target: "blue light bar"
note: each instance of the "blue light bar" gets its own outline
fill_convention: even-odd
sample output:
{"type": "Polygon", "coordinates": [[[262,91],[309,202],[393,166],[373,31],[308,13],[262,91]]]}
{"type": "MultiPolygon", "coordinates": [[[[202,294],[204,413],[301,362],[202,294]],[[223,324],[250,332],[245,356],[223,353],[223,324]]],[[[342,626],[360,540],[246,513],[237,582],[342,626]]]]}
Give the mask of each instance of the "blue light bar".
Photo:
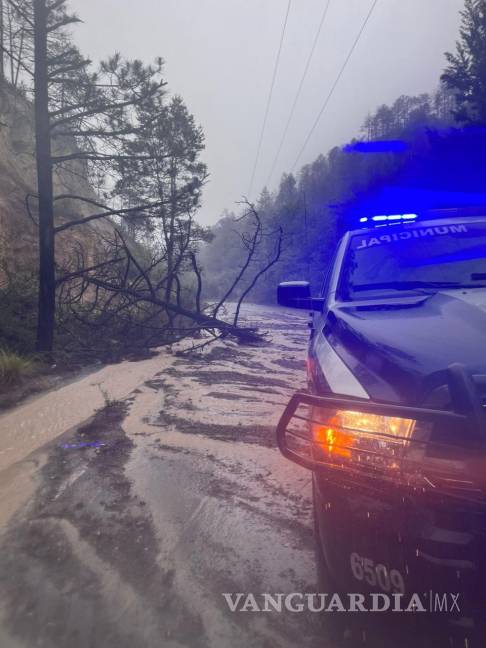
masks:
{"type": "Polygon", "coordinates": [[[360,223],[365,223],[370,220],[374,222],[399,221],[414,220],[418,218],[417,214],[410,213],[408,214],[402,214],[382,215],[378,215],[371,217],[361,217],[359,220],[360,223]]]}

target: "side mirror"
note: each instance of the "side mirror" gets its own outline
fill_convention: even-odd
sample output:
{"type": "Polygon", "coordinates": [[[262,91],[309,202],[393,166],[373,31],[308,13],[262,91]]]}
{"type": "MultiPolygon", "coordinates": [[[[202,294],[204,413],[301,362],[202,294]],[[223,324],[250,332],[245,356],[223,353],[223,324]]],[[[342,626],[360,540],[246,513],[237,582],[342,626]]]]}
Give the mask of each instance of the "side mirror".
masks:
{"type": "Polygon", "coordinates": [[[277,292],[277,301],[280,306],[309,310],[320,310],[323,300],[319,298],[311,298],[310,284],[306,281],[293,281],[291,282],[284,282],[279,284],[277,292]]]}

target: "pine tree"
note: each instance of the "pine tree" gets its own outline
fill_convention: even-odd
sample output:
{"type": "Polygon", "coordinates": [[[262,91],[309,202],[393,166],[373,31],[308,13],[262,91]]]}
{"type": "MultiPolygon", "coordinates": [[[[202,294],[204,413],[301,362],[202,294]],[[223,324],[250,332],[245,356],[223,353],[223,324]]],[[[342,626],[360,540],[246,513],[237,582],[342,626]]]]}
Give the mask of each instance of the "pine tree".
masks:
{"type": "Polygon", "coordinates": [[[460,13],[462,17],[459,40],[456,44],[456,53],[446,53],[448,65],[440,79],[456,94],[457,108],[454,113],[457,121],[464,124],[486,124],[486,0],[466,0],[464,10],[460,13]]]}
{"type": "MultiPolygon", "coordinates": [[[[118,213],[110,207],[101,212],[57,226],[54,220],[54,204],[67,198],[63,195],[55,196],[53,189],[53,176],[56,169],[80,170],[89,177],[93,172],[104,177],[109,166],[118,163],[124,156],[124,143],[138,132],[140,125],[134,117],[134,111],[138,109],[152,110],[159,105],[165,83],[161,78],[162,60],[158,58],[154,66],[145,66],[139,61],[125,61],[117,54],[101,64],[98,72],[90,72],[91,62],[83,57],[72,43],[66,28],[80,20],[67,11],[67,0],[33,0],[33,15],[25,13],[24,18],[31,24],[33,35],[33,48],[35,124],[38,183],[39,237],[40,266],[39,271],[39,301],[37,343],[37,351],[50,355],[53,349],[56,307],[56,292],[55,235],[60,231],[118,213]],[[64,141],[75,143],[70,152],[57,151],[57,143],[64,141]]],[[[94,202],[84,196],[69,195],[69,200],[94,202]]],[[[139,154],[144,159],[154,156],[139,154]]]]}
{"type": "Polygon", "coordinates": [[[179,293],[179,278],[192,254],[196,251],[198,241],[206,238],[206,231],[194,222],[194,213],[200,207],[203,186],[207,177],[207,166],[199,159],[204,147],[204,135],[201,128],[196,125],[194,117],[190,114],[181,97],[176,96],[167,104],[161,104],[158,110],[147,110],[143,107],[138,112],[138,118],[141,128],[136,137],[127,142],[118,169],[120,179],[115,188],[115,192],[128,206],[141,199],[146,203],[155,202],[158,206],[141,214],[134,212],[131,218],[127,219],[129,235],[160,251],[164,258],[165,274],[164,282],[166,302],[171,302],[174,289],[179,293]],[[147,159],[139,159],[144,152],[147,159]]]}

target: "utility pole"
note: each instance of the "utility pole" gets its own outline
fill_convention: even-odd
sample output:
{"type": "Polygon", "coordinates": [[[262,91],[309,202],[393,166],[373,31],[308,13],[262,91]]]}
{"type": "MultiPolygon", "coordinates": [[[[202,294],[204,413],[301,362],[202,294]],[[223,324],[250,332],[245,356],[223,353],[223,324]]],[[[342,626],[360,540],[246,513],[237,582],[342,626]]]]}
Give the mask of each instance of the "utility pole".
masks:
{"type": "Polygon", "coordinates": [[[51,152],[48,77],[47,49],[48,33],[48,15],[47,0],[34,0],[34,25],[35,69],[34,73],[35,95],[35,119],[39,217],[39,287],[38,302],[37,351],[50,355],[53,347],[55,308],[55,257],[53,191],[53,178],[51,152]]]}

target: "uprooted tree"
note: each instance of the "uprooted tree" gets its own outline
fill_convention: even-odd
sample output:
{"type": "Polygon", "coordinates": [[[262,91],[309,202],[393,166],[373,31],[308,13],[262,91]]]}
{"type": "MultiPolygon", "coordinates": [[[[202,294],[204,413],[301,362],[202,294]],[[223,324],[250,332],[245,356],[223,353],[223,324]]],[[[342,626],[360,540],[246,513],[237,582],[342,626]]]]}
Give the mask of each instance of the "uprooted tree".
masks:
{"type": "Polygon", "coordinates": [[[73,261],[71,271],[58,278],[59,301],[62,305],[59,326],[66,329],[74,319],[84,333],[78,341],[81,346],[93,346],[99,338],[96,332],[109,331],[112,338],[123,341],[124,350],[138,350],[168,344],[205,331],[209,334],[207,340],[191,348],[200,348],[213,341],[230,336],[244,342],[260,340],[255,330],[239,326],[238,320],[242,302],[262,275],[279,260],[282,243],[282,233],[269,230],[251,203],[245,203],[245,210],[238,219],[240,225],[244,225],[242,240],[245,250],[245,259],[218,304],[210,304],[204,308],[201,302],[202,278],[191,236],[192,221],[189,217],[179,224],[174,238],[173,267],[167,264],[167,249],[163,243],[153,246],[147,258],[148,249],[130,240],[121,227],[115,230],[115,236],[104,239],[103,259],[89,268],[81,248],[73,261]],[[244,287],[233,307],[230,322],[217,316],[236,286],[243,282],[244,287]],[[167,299],[167,282],[171,276],[176,287],[167,299]],[[263,244],[269,237],[274,241],[270,255],[263,244]]]}
{"type": "MultiPolygon", "coordinates": [[[[39,236],[39,272],[37,350],[50,355],[53,349],[56,326],[86,347],[99,338],[88,333],[96,328],[125,345],[130,340],[134,346],[154,346],[205,330],[217,335],[231,335],[242,340],[252,333],[238,326],[239,305],[231,322],[217,317],[225,298],[214,308],[201,304],[202,275],[197,256],[198,246],[211,235],[196,223],[195,217],[208,171],[199,156],[204,147],[204,135],[179,97],[166,101],[161,58],[152,65],[122,59],[118,54],[94,68],[73,44],[68,28],[80,20],[68,11],[67,0],[3,0],[2,17],[7,6],[12,20],[18,22],[18,29],[9,24],[12,46],[2,29],[2,62],[11,62],[12,79],[32,94],[35,110],[36,154],[38,183],[37,194],[26,197],[29,213],[37,217],[39,236]],[[88,251],[78,238],[70,258],[55,262],[56,237],[65,231],[91,226],[96,222],[107,225],[96,229],[97,249],[88,251]],[[53,177],[59,170],[88,178],[94,190],[91,195],[55,194],[53,177]],[[80,204],[79,217],[58,221],[56,215],[64,203],[80,204]]],[[[243,240],[248,258],[236,281],[247,280],[246,294],[265,270],[279,259],[281,240],[276,232],[275,254],[261,258],[262,240],[270,235],[255,209],[249,204],[243,217],[250,227],[243,240]]]]}

